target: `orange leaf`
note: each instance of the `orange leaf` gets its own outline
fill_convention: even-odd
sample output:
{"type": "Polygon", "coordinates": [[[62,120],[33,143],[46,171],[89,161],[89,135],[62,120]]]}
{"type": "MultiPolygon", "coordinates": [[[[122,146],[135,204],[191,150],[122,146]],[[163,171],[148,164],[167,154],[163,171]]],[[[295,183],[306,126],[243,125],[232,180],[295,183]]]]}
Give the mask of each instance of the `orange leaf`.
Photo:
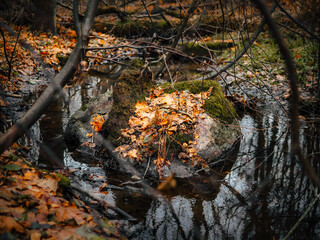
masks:
{"type": "Polygon", "coordinates": [[[93,117],[93,121],[89,123],[93,126],[94,131],[98,132],[98,131],[102,130],[102,127],[105,121],[103,116],[98,114],[96,115],[98,116],[93,117]]]}
{"type": "Polygon", "coordinates": [[[17,222],[11,217],[4,216],[0,216],[0,231],[1,233],[6,232],[12,232],[14,230],[20,232],[20,233],[24,233],[25,231],[25,229],[17,222]]]}
{"type": "Polygon", "coordinates": [[[137,149],[133,149],[129,151],[128,151],[127,155],[131,158],[138,158],[138,150],[137,149]]]}
{"type": "Polygon", "coordinates": [[[149,107],[147,103],[147,102],[144,101],[140,102],[138,101],[135,106],[136,107],[136,111],[147,111],[145,112],[149,111],[149,107]]]}
{"type": "Polygon", "coordinates": [[[93,136],[93,133],[88,133],[86,136],[90,138],[93,136]]]}

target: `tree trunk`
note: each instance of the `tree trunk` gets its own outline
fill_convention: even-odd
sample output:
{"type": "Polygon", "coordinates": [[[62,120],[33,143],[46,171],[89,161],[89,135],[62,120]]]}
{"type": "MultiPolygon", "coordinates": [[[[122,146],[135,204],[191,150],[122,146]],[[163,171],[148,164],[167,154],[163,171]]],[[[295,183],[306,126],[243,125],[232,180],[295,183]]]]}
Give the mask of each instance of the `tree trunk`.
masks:
{"type": "Polygon", "coordinates": [[[33,0],[34,6],[34,16],[33,29],[36,30],[47,32],[52,32],[50,33],[56,34],[56,0],[45,0],[47,1],[41,0],[33,0]]]}
{"type": "Polygon", "coordinates": [[[79,23],[78,8],[78,1],[74,0],[75,4],[74,10],[75,26],[78,41],[67,62],[61,71],[52,79],[50,84],[41,95],[28,111],[10,128],[0,137],[0,155],[7,149],[19,138],[26,132],[30,129],[30,128],[41,116],[47,109],[50,105],[59,95],[62,89],[68,80],[72,77],[78,66],[80,62],[83,49],[87,44],[89,40],[89,33],[92,26],[95,14],[98,4],[99,0],[92,0],[88,1],[87,8],[83,21],[79,23]]]}

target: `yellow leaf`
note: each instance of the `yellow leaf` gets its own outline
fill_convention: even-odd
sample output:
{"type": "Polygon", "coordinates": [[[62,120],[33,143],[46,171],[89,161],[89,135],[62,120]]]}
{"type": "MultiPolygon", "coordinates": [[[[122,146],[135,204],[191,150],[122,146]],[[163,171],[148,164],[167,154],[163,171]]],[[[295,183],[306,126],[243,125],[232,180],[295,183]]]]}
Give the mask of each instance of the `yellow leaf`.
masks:
{"type": "Polygon", "coordinates": [[[144,101],[140,102],[138,101],[135,106],[136,107],[136,111],[145,111],[145,112],[149,111],[149,107],[147,103],[147,102],[144,101]]]}
{"type": "Polygon", "coordinates": [[[175,175],[173,172],[170,176],[165,179],[162,183],[158,185],[157,189],[160,191],[167,191],[175,188],[177,183],[174,177],[175,175]]]}
{"type": "Polygon", "coordinates": [[[90,138],[93,136],[93,133],[88,133],[86,136],[90,138]]]}
{"type": "Polygon", "coordinates": [[[129,156],[131,158],[138,158],[138,150],[137,149],[133,149],[129,151],[128,150],[127,156],[129,156]]]}

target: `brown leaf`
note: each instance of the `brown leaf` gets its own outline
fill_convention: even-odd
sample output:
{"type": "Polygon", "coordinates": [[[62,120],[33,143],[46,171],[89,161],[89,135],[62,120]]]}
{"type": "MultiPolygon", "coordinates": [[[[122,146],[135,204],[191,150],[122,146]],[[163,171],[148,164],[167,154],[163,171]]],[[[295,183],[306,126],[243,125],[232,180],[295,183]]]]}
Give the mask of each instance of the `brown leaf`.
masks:
{"type": "Polygon", "coordinates": [[[17,222],[11,217],[4,216],[0,216],[0,233],[8,232],[12,232],[14,230],[18,232],[23,233],[25,232],[25,230],[22,225],[17,222]]]}
{"type": "Polygon", "coordinates": [[[81,215],[82,215],[80,210],[76,208],[68,207],[62,207],[58,209],[56,209],[56,220],[59,222],[66,222],[66,221],[74,219],[78,225],[81,225],[85,223],[85,221],[81,215]]]}
{"type": "Polygon", "coordinates": [[[176,175],[173,173],[168,177],[160,184],[159,185],[157,188],[159,191],[167,191],[175,188],[177,183],[174,177],[176,175]]]}
{"type": "Polygon", "coordinates": [[[41,233],[39,231],[35,230],[31,230],[30,235],[30,240],[40,240],[41,238],[41,233]]]}
{"type": "Polygon", "coordinates": [[[57,179],[50,176],[46,176],[46,178],[40,180],[38,184],[36,185],[42,188],[47,191],[48,191],[53,194],[55,194],[58,188],[58,183],[57,179]]]}

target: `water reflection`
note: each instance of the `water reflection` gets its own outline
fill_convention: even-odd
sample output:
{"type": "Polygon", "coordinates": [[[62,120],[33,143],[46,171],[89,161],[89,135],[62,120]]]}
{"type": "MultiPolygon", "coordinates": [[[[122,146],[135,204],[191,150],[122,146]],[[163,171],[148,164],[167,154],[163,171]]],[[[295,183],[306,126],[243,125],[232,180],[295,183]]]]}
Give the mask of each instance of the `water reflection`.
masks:
{"type": "MultiPolygon", "coordinates": [[[[241,122],[241,128],[243,135],[238,156],[230,171],[221,182],[220,188],[217,194],[212,193],[212,200],[179,195],[172,198],[171,202],[180,222],[177,222],[169,208],[164,201],[153,201],[143,221],[136,225],[135,231],[129,236],[135,239],[141,239],[147,236],[157,239],[183,239],[179,227],[182,228],[187,239],[283,239],[299,218],[306,210],[315,197],[315,191],[306,177],[298,161],[290,156],[290,142],[287,119],[277,114],[268,114],[270,115],[252,117],[248,115],[244,116],[241,122]]],[[[309,156],[314,166],[319,172],[319,162],[320,158],[319,127],[314,123],[303,122],[301,130],[301,142],[305,155],[309,156]]],[[[319,239],[320,229],[320,209],[317,202],[300,224],[296,231],[292,234],[291,239],[319,239]]]]}
{"type": "MultiPolygon", "coordinates": [[[[138,223],[123,223],[130,239],[193,239],[282,239],[306,210],[315,197],[315,191],[306,177],[298,161],[290,156],[290,134],[288,128],[288,119],[277,113],[269,113],[255,116],[245,115],[241,121],[241,129],[243,136],[236,159],[229,172],[221,181],[219,177],[209,176],[208,181],[214,179],[211,187],[212,191],[206,194],[205,199],[202,194],[197,194],[189,188],[183,193],[176,193],[171,200],[175,215],[163,200],[156,201],[146,197],[121,191],[117,192],[110,191],[104,198],[111,204],[115,204],[138,219],[138,223]]],[[[69,97],[69,101],[57,101],[46,113],[42,120],[33,126],[31,130],[34,140],[39,141],[43,139],[49,144],[60,144],[62,133],[69,119],[82,105],[87,104],[91,97],[107,90],[112,90],[112,81],[100,77],[88,76],[82,84],[66,89],[66,93],[69,97]]],[[[304,152],[318,172],[320,163],[320,132],[318,124],[313,122],[303,121],[301,129],[301,142],[304,152]]],[[[317,202],[293,234],[291,239],[320,239],[320,209],[317,202]]],[[[63,159],[66,166],[79,169],[79,174],[94,173],[101,176],[105,176],[101,169],[92,167],[89,163],[91,159],[84,161],[79,157],[72,156],[62,145],[52,147],[59,159],[63,159]]],[[[99,182],[94,187],[79,176],[78,182],[89,191],[95,191],[95,187],[100,187],[99,182]]],[[[38,159],[38,150],[33,148],[34,158],[38,159]]],[[[200,191],[199,184],[192,187],[200,191]]]]}
{"type": "MultiPolygon", "coordinates": [[[[61,97],[56,100],[47,110],[40,120],[35,124],[34,124],[29,132],[29,137],[25,137],[25,145],[29,146],[33,146],[29,154],[31,158],[35,159],[41,167],[50,167],[54,166],[53,161],[58,161],[68,167],[73,168],[76,161],[65,161],[70,154],[66,149],[63,135],[68,122],[72,115],[79,109],[86,104],[93,98],[107,91],[112,91],[114,81],[109,79],[105,75],[95,76],[84,74],[81,83],[74,85],[63,90],[61,97]],[[41,146],[39,150],[39,145],[41,146]]],[[[32,99],[27,100],[31,104],[39,97],[35,95],[32,99]]]]}

